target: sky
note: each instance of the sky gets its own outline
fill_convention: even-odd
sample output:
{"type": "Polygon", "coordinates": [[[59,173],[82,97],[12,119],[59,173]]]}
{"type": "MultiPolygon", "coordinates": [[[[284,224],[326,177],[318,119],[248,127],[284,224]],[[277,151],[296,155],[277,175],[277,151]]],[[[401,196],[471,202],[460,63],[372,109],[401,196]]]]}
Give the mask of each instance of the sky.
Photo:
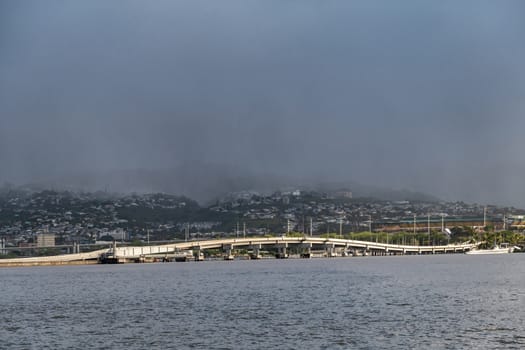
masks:
{"type": "Polygon", "coordinates": [[[247,0],[113,1],[1,1],[0,6],[0,180],[17,184],[67,178],[82,174],[94,176],[133,169],[202,169],[202,164],[215,164],[235,172],[314,179],[318,181],[348,181],[425,192],[447,199],[525,206],[525,97],[525,3],[521,1],[371,1],[247,0]]]}

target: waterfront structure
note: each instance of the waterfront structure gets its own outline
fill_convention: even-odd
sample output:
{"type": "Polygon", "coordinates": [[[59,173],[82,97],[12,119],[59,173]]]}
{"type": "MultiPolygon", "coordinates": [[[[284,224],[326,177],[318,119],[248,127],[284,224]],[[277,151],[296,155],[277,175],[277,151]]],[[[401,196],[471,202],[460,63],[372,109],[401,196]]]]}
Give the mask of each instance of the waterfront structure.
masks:
{"type": "Polygon", "coordinates": [[[37,235],[36,244],[37,247],[54,247],[55,245],[55,234],[46,233],[42,233],[37,235]]]}

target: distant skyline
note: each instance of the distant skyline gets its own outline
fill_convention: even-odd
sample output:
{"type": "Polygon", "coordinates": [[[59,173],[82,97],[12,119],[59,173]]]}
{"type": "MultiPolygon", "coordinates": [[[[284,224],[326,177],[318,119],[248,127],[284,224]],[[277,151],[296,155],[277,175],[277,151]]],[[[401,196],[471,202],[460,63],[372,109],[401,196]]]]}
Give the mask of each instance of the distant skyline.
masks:
{"type": "MultiPolygon", "coordinates": [[[[230,169],[215,175],[231,180],[236,174],[327,182],[350,182],[429,193],[444,199],[525,206],[525,140],[522,133],[525,128],[525,3],[521,1],[234,1],[85,1],[0,1],[0,180],[19,184],[91,176],[94,182],[104,184],[108,173],[146,169],[154,172],[185,168],[185,178],[209,167],[230,169]]],[[[166,175],[164,182],[178,177],[166,175]]]]}

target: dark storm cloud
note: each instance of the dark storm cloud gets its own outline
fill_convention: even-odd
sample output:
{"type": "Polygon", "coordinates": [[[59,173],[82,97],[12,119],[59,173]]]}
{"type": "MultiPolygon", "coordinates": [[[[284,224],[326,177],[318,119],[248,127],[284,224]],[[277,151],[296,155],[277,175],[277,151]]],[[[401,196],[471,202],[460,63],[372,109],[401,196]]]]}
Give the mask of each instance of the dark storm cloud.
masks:
{"type": "Polygon", "coordinates": [[[425,191],[449,198],[525,204],[521,173],[525,170],[523,148],[525,73],[523,5],[518,1],[492,2],[351,1],[153,1],[27,2],[3,1],[0,13],[0,179],[16,182],[36,181],[81,172],[95,173],[121,169],[153,168],[164,169],[185,165],[213,163],[257,173],[291,174],[323,180],[350,180],[425,191]]]}

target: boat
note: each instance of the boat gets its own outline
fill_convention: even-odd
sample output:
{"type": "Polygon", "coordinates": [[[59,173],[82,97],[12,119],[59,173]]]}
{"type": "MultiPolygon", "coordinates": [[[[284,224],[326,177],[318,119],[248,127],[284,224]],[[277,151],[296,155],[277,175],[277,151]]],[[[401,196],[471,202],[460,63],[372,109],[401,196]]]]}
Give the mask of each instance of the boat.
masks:
{"type": "Polygon", "coordinates": [[[510,247],[508,243],[502,243],[498,245],[494,245],[494,247],[490,249],[473,249],[465,252],[465,254],[474,255],[498,254],[503,254],[512,253],[516,247],[510,247]]]}

